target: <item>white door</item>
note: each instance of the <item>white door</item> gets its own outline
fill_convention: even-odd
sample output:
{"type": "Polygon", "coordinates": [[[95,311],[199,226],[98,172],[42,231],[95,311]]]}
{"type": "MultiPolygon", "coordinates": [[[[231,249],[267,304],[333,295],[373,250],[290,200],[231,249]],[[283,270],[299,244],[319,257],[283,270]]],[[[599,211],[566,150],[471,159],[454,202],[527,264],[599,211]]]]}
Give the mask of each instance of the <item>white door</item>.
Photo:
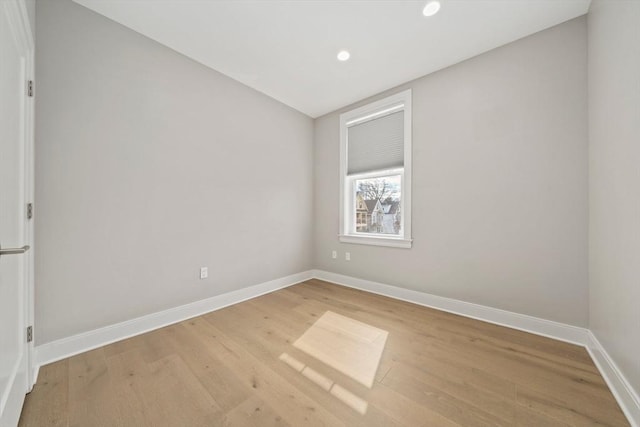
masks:
{"type": "Polygon", "coordinates": [[[0,427],[13,427],[17,424],[25,395],[31,387],[31,363],[30,358],[32,343],[27,343],[27,328],[33,315],[32,306],[32,251],[25,246],[32,246],[32,225],[27,216],[27,204],[31,201],[32,189],[32,174],[33,102],[28,93],[28,82],[32,76],[33,52],[33,40],[30,30],[24,0],[0,0],[0,427]]]}

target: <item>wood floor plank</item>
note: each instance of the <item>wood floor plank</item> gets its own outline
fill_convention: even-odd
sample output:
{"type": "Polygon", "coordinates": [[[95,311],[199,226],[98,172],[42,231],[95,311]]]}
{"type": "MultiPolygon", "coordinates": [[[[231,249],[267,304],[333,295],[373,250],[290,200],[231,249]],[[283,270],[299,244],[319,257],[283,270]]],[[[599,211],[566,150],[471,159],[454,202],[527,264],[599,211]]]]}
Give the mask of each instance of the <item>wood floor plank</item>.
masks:
{"type": "Polygon", "coordinates": [[[183,324],[173,325],[177,329],[184,329],[172,334],[168,334],[166,343],[172,345],[177,355],[178,353],[198,380],[223,411],[229,411],[237,406],[247,399],[246,388],[240,384],[241,378],[230,369],[226,367],[214,353],[207,350],[207,346],[199,340],[194,340],[186,330],[190,326],[195,326],[194,320],[183,324]]]}
{"type": "Polygon", "coordinates": [[[178,355],[173,355],[148,364],[151,374],[153,390],[145,395],[145,405],[148,409],[148,413],[153,415],[152,426],[207,426],[220,425],[224,417],[224,413],[183,361],[178,355]]]}
{"type": "Polygon", "coordinates": [[[129,351],[142,348],[145,345],[144,340],[144,335],[136,336],[126,339],[104,346],[103,349],[104,356],[107,358],[116,355],[129,351]]]}
{"type": "Polygon", "coordinates": [[[134,348],[129,351],[120,351],[105,359],[114,392],[113,398],[118,408],[118,416],[123,426],[130,426],[151,427],[153,418],[145,402],[146,389],[151,386],[150,380],[151,374],[149,368],[138,350],[134,348]]]}
{"type": "Polygon", "coordinates": [[[542,426],[629,425],[599,372],[584,349],[567,343],[316,280],[312,280],[42,367],[39,382],[26,400],[19,426],[181,426],[356,426],[376,427],[399,426],[542,426]],[[343,346],[326,345],[334,351],[347,351],[351,335],[357,340],[368,340],[366,333],[347,330],[358,322],[389,332],[371,388],[328,365],[293,344],[328,311],[356,320],[344,323],[346,329],[318,335],[330,337],[333,332],[342,334],[343,346]]]}
{"type": "Polygon", "coordinates": [[[69,422],[68,399],[69,364],[67,359],[50,364],[40,371],[38,382],[36,383],[32,392],[26,396],[23,412],[33,416],[21,418],[20,427],[37,427],[41,426],[62,427],[67,427],[69,422]]]}
{"type": "Polygon", "coordinates": [[[149,363],[154,362],[175,354],[175,350],[170,346],[166,345],[167,336],[172,333],[171,327],[164,327],[142,335],[142,337],[144,344],[140,349],[145,360],[149,363]]]}
{"type": "Polygon", "coordinates": [[[69,427],[94,426],[98,427],[123,426],[118,409],[115,390],[112,385],[102,347],[94,350],[69,358],[69,395],[68,399],[69,421],[69,427]]]}
{"type": "Polygon", "coordinates": [[[557,420],[573,425],[579,426],[594,425],[624,425],[626,420],[623,414],[618,410],[615,402],[612,397],[608,405],[602,403],[601,399],[586,395],[580,399],[568,399],[552,395],[546,391],[540,391],[528,389],[526,387],[518,386],[517,391],[517,403],[530,409],[535,412],[546,415],[557,420]]]}
{"type": "Polygon", "coordinates": [[[229,411],[225,418],[225,424],[229,426],[266,427],[286,427],[290,425],[267,404],[256,396],[251,396],[229,411]]]}
{"type": "Polygon", "coordinates": [[[450,427],[462,425],[443,415],[436,410],[406,397],[399,392],[388,387],[383,384],[377,384],[377,393],[372,393],[369,397],[370,404],[379,408],[391,417],[399,421],[402,425],[411,426],[437,426],[450,427]]]}
{"type": "Polygon", "coordinates": [[[198,336],[208,336],[214,339],[207,340],[207,344],[214,351],[221,354],[220,360],[240,375],[241,383],[251,388],[252,393],[258,396],[280,414],[289,423],[296,426],[307,425],[311,426],[330,425],[340,426],[345,425],[328,410],[318,405],[304,393],[288,382],[250,353],[240,344],[213,325],[206,321],[196,321],[192,327],[198,336]]]}
{"type": "Polygon", "coordinates": [[[323,299],[328,299],[332,295],[343,301],[365,302],[367,307],[380,305],[386,313],[399,315],[399,319],[419,319],[431,318],[442,321],[434,322],[434,326],[439,329],[448,330],[453,327],[459,326],[463,328],[469,333],[478,332],[485,336],[504,338],[508,337],[513,344],[524,343],[531,348],[539,348],[552,353],[556,353],[564,357],[579,360],[593,366],[588,354],[582,347],[536,335],[524,333],[517,330],[502,326],[488,323],[446,312],[417,305],[403,301],[386,298],[360,290],[349,288],[342,288],[320,280],[312,279],[313,287],[299,286],[294,286],[286,289],[291,291],[314,292],[322,291],[323,299]]]}
{"type": "Polygon", "coordinates": [[[478,420],[479,425],[512,425],[514,421],[515,405],[513,401],[491,393],[484,393],[482,389],[476,388],[458,377],[450,375],[442,375],[446,378],[440,377],[437,372],[432,373],[401,364],[396,364],[381,382],[409,397],[427,394],[436,395],[440,393],[446,399],[450,401],[463,412],[463,416],[454,415],[451,419],[460,419],[463,425],[474,425],[474,419],[467,419],[467,415],[478,420]]]}
{"type": "Polygon", "coordinates": [[[515,414],[516,417],[514,425],[520,427],[574,427],[576,425],[563,422],[542,413],[534,411],[524,406],[517,406],[515,414]]]}

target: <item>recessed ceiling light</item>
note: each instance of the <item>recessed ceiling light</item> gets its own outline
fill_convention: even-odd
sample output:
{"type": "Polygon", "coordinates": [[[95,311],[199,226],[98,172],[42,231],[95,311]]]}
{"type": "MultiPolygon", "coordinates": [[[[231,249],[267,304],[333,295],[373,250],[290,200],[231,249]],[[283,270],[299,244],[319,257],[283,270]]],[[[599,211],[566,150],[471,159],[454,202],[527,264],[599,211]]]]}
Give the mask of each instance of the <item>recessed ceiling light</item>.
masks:
{"type": "Polygon", "coordinates": [[[430,2],[426,4],[423,10],[423,15],[429,17],[435,15],[440,9],[441,6],[439,1],[430,1],[430,2]]]}
{"type": "Polygon", "coordinates": [[[341,61],[347,61],[350,57],[350,53],[344,49],[337,54],[337,59],[341,61]]]}

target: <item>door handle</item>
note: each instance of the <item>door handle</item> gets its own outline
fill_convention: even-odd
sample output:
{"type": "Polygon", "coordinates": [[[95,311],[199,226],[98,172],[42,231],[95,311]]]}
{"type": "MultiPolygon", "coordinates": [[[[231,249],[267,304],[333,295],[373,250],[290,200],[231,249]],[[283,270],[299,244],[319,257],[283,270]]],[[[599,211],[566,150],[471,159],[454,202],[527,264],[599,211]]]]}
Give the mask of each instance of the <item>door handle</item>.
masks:
{"type": "Polygon", "coordinates": [[[2,249],[0,246],[0,256],[5,255],[18,254],[22,254],[26,252],[30,249],[30,246],[26,245],[22,246],[24,247],[18,248],[10,248],[2,249]]]}

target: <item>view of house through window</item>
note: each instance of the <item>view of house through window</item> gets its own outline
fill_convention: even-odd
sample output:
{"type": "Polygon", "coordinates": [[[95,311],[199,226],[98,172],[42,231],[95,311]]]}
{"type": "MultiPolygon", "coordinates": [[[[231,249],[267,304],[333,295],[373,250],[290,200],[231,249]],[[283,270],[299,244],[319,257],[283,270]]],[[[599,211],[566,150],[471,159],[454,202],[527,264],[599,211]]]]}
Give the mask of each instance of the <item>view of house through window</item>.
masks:
{"type": "Polygon", "coordinates": [[[357,233],[369,233],[395,235],[399,235],[402,227],[401,202],[401,174],[369,178],[355,179],[355,229],[357,233]]]}

